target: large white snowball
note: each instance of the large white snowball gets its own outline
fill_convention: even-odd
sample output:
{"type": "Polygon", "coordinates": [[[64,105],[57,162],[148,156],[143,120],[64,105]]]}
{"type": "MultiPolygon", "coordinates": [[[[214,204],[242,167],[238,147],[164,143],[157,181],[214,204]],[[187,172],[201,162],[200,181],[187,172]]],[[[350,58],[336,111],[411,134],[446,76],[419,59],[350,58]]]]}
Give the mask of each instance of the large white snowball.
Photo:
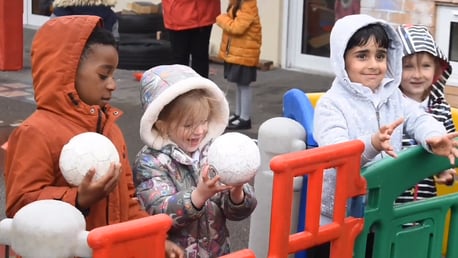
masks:
{"type": "Polygon", "coordinates": [[[260,152],[256,143],[249,137],[243,134],[235,132],[229,132],[217,137],[209,148],[208,153],[208,164],[213,167],[221,178],[220,181],[227,185],[239,185],[248,182],[256,173],[260,165],[260,152]]]}
{"type": "Polygon", "coordinates": [[[59,164],[62,174],[69,184],[76,186],[79,185],[90,168],[95,167],[96,173],[93,180],[97,180],[107,173],[109,167],[112,162],[119,163],[119,155],[116,148],[111,140],[101,134],[90,132],[85,132],[75,136],[65,145],[63,147],[60,155],[59,164]]]}
{"type": "Polygon", "coordinates": [[[87,243],[87,237],[89,232],[85,230],[86,224],[84,217],[75,207],[65,202],[54,200],[41,200],[30,203],[19,210],[15,215],[13,219],[5,219],[0,222],[0,231],[9,238],[9,243],[16,252],[25,258],[35,258],[39,257],[56,258],[64,258],[78,256],[88,257],[93,254],[87,243]]]}

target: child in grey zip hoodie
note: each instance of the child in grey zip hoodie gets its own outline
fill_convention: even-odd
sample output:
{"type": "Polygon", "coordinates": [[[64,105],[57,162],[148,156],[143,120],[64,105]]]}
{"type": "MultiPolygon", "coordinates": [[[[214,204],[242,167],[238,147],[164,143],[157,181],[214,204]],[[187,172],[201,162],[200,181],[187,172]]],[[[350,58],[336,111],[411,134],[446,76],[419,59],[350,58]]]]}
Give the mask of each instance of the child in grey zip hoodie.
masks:
{"type": "MultiPolygon", "coordinates": [[[[456,147],[458,142],[454,140],[458,133],[447,133],[443,125],[411,102],[406,101],[399,89],[402,70],[402,44],[394,29],[387,22],[362,14],[345,16],[336,22],[330,36],[331,55],[330,59],[336,76],[330,89],[325,93],[317,104],[315,111],[314,124],[314,136],[320,147],[357,139],[362,141],[366,146],[362,155],[361,166],[365,167],[385,157],[397,157],[396,153],[401,150],[403,130],[412,137],[427,150],[435,154],[448,157],[452,165],[458,154],[456,147]]],[[[336,171],[331,169],[325,172],[322,205],[322,223],[332,222],[335,187],[336,171]]]]}

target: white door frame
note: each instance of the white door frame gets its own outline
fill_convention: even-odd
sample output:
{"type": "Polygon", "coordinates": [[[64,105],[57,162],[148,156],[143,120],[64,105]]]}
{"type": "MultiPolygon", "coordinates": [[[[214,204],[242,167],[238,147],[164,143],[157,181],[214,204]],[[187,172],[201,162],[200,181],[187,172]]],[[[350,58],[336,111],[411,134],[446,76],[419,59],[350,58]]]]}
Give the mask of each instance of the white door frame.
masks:
{"type": "MultiPolygon", "coordinates": [[[[23,0],[23,24],[28,25],[35,26],[39,26],[43,25],[48,19],[49,21],[49,17],[47,16],[32,14],[32,0],[23,0]]],[[[14,1],[16,0],[11,0],[14,1]]]]}
{"type": "MultiPolygon", "coordinates": [[[[442,6],[437,6],[436,21],[436,32],[435,39],[436,37],[436,42],[447,57],[449,55],[450,33],[450,22],[452,21],[458,23],[458,7],[446,6],[442,6]]],[[[456,86],[458,87],[458,62],[451,62],[452,68],[453,69],[452,74],[447,81],[447,85],[456,86]]]]}
{"type": "Polygon", "coordinates": [[[311,55],[302,54],[301,51],[303,25],[304,13],[303,15],[304,3],[309,0],[295,0],[293,1],[284,1],[285,5],[285,10],[287,10],[285,32],[286,30],[286,44],[283,45],[287,47],[283,52],[283,56],[285,56],[284,64],[285,68],[303,70],[315,73],[326,74],[333,75],[332,69],[330,69],[330,58],[311,55]]]}

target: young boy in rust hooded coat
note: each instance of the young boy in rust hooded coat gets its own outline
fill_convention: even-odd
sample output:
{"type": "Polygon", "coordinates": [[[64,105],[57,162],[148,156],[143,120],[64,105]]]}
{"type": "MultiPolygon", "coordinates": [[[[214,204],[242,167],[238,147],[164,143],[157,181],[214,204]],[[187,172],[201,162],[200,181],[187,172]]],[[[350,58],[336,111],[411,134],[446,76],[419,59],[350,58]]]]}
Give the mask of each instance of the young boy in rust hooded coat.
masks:
{"type": "MultiPolygon", "coordinates": [[[[6,216],[13,217],[19,209],[34,201],[48,199],[64,201],[78,208],[86,218],[86,230],[148,216],[134,196],[135,192],[130,164],[128,157],[126,143],[122,132],[116,123],[123,112],[109,104],[113,92],[116,88],[114,73],[118,64],[118,56],[115,39],[111,33],[101,27],[101,18],[94,16],[65,16],[49,20],[39,29],[32,44],[32,72],[36,106],[36,111],[27,118],[9,137],[5,169],[6,197],[6,216]],[[67,183],[59,168],[59,158],[62,147],[74,136],[84,132],[96,132],[109,138],[116,147],[121,162],[112,165],[106,175],[96,181],[92,180],[96,170],[90,169],[79,186],[72,186],[67,183]]],[[[172,257],[183,257],[183,251],[168,241],[165,249],[172,247],[172,257]]]]}

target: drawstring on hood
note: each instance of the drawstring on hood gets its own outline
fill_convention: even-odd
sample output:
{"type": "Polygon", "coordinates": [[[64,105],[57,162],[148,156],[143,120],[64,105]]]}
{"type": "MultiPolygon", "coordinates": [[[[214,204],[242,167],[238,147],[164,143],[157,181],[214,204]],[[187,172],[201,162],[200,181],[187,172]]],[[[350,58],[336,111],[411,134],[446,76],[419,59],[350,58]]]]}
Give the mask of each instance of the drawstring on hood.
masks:
{"type": "Polygon", "coordinates": [[[182,65],[160,65],[152,68],[145,72],[142,77],[140,90],[141,102],[144,113],[140,122],[140,136],[143,142],[148,146],[155,149],[161,149],[166,145],[172,143],[169,139],[164,138],[160,134],[154,127],[160,113],[164,107],[180,95],[195,89],[202,89],[206,91],[210,97],[216,100],[211,108],[213,109],[213,116],[208,119],[208,132],[201,144],[200,148],[207,143],[213,138],[223,133],[229,118],[229,106],[224,94],[216,84],[210,80],[202,77],[189,67],[182,65]]]}

